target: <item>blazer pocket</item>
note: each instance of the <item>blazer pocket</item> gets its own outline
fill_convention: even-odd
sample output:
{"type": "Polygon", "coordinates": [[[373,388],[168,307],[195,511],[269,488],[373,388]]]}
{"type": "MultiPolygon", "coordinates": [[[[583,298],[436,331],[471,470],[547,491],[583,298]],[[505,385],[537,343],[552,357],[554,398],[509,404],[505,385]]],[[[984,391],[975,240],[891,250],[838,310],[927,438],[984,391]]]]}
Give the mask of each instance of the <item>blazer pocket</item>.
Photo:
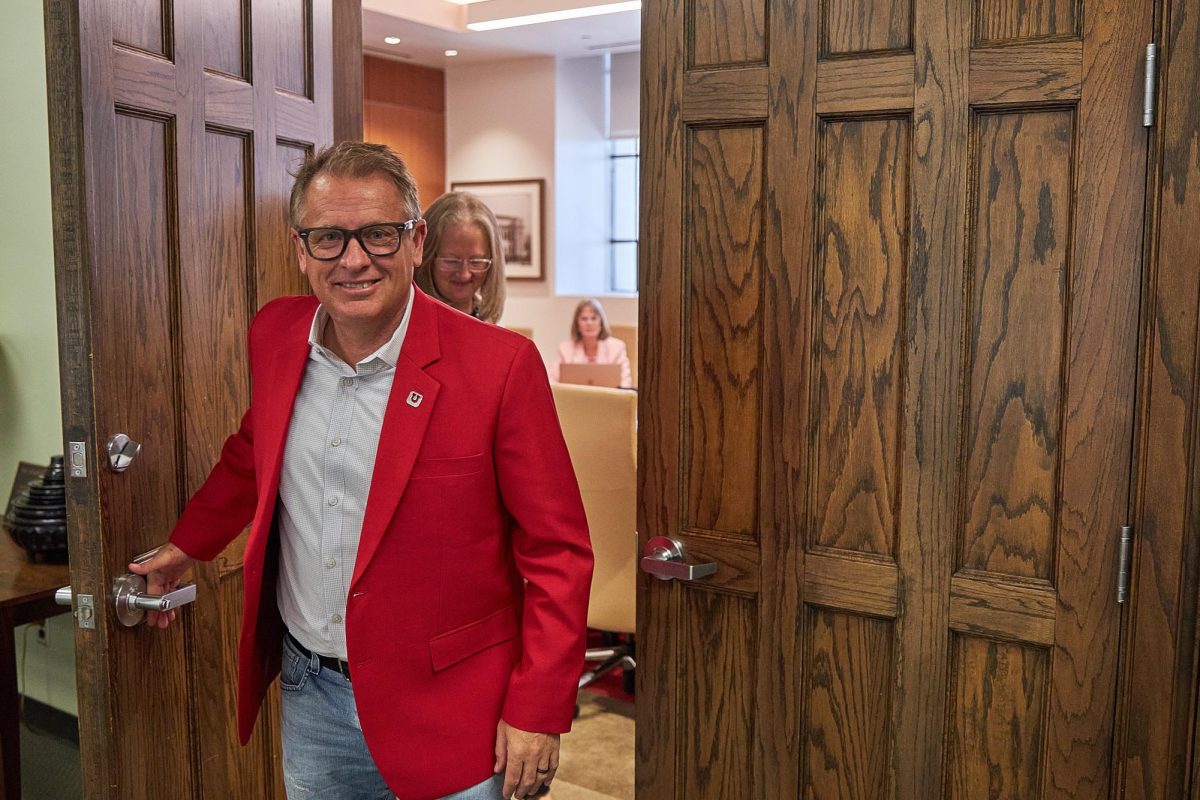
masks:
{"type": "Polygon", "coordinates": [[[515,638],[520,633],[516,612],[512,606],[506,607],[481,619],[437,636],[430,640],[429,646],[433,670],[438,672],[490,647],[515,638]]]}
{"type": "Polygon", "coordinates": [[[409,480],[417,479],[440,478],[472,475],[481,471],[485,463],[485,454],[481,453],[469,456],[449,458],[417,460],[414,464],[409,480]]]}

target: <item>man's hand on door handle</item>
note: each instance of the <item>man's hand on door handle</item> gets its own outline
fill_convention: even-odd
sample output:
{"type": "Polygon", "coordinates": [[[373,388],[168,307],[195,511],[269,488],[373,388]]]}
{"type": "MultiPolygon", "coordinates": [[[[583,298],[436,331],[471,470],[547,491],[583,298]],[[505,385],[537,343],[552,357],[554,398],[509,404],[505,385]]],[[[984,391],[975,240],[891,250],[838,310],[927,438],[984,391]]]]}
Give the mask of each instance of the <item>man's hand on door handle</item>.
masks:
{"type": "MultiPolygon", "coordinates": [[[[132,563],[128,565],[131,572],[147,577],[147,593],[155,595],[164,595],[178,587],[182,577],[192,567],[193,559],[176,546],[168,542],[161,546],[152,558],[142,563],[132,563]]],[[[151,627],[166,628],[175,618],[177,611],[173,609],[165,612],[148,611],[145,625],[151,627]]]]}

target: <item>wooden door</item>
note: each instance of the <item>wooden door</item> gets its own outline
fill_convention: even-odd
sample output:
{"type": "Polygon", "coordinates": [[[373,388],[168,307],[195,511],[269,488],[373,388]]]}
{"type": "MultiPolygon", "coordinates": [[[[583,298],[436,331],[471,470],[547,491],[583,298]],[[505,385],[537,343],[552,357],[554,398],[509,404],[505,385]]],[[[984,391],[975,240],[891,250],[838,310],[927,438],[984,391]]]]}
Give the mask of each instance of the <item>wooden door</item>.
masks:
{"type": "Polygon", "coordinates": [[[716,562],[718,573],[694,584],[640,580],[637,788],[644,798],[1088,799],[1110,797],[1119,618],[1115,594],[1118,534],[1127,517],[1136,366],[1146,141],[1141,122],[1142,53],[1151,31],[1151,2],[1124,0],[648,0],[643,8],[642,360],[640,537],[668,535],[683,541],[693,562],[716,562]]]}
{"type": "Polygon", "coordinates": [[[1186,0],[1161,2],[1156,35],[1160,79],[1150,161],[1146,285],[1143,295],[1144,349],[1138,435],[1134,449],[1137,468],[1132,519],[1136,545],[1119,693],[1122,721],[1117,741],[1123,797],[1132,800],[1200,800],[1200,707],[1200,619],[1200,405],[1200,253],[1195,242],[1200,218],[1200,94],[1200,4],[1186,0]]]}
{"type": "MultiPolygon", "coordinates": [[[[76,628],[76,655],[83,775],[87,798],[257,798],[280,796],[276,696],[270,698],[249,747],[239,748],[234,720],[235,656],[241,608],[241,539],[196,572],[199,600],[181,612],[183,623],[166,632],[120,626],[108,599],[112,582],[134,555],[163,542],[189,494],[199,486],[250,398],[244,335],[255,309],[276,295],[307,291],[288,248],[285,206],[293,170],[306,151],[333,141],[336,91],[355,84],[334,75],[334,4],[329,0],[187,0],[51,0],[46,8],[56,266],[65,440],[83,443],[87,475],[68,479],[72,586],[76,595],[92,594],[99,612],[94,629],[76,628]],[[142,444],[141,452],[126,473],[106,469],[105,442],[120,431],[142,444]]],[[[361,65],[359,37],[344,36],[336,51],[343,64],[361,65]]],[[[349,98],[348,134],[361,125],[361,96],[349,98]]],[[[357,23],[358,5],[339,2],[338,20],[357,23]]]]}

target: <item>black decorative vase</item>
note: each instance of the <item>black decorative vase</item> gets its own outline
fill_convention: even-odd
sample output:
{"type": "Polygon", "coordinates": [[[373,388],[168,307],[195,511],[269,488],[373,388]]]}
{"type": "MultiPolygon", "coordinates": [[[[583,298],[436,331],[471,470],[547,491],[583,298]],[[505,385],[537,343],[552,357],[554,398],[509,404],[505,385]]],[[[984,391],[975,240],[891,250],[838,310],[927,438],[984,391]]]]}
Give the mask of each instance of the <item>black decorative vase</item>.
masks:
{"type": "Polygon", "coordinates": [[[42,477],[29,482],[19,493],[14,492],[4,518],[4,525],[15,542],[23,548],[31,561],[65,563],[68,559],[65,499],[65,476],[62,456],[53,456],[42,477]]]}

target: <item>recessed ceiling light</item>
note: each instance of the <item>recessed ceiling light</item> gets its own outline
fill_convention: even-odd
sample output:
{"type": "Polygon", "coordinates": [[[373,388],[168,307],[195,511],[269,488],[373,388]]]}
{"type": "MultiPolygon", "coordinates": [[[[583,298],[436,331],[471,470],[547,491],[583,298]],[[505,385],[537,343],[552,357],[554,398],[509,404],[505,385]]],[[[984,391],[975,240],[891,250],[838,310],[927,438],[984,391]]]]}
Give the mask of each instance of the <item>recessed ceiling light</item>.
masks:
{"type": "Polygon", "coordinates": [[[388,36],[383,39],[386,44],[393,45],[399,44],[402,40],[398,37],[392,36],[388,36]]]}
{"type": "Polygon", "coordinates": [[[458,51],[454,49],[448,49],[443,52],[446,57],[455,57],[458,55],[458,51]]]}
{"type": "Polygon", "coordinates": [[[641,0],[628,0],[620,2],[566,9],[562,10],[467,23],[467,28],[474,31],[486,31],[577,18],[636,10],[640,9],[642,5],[641,0]]]}

